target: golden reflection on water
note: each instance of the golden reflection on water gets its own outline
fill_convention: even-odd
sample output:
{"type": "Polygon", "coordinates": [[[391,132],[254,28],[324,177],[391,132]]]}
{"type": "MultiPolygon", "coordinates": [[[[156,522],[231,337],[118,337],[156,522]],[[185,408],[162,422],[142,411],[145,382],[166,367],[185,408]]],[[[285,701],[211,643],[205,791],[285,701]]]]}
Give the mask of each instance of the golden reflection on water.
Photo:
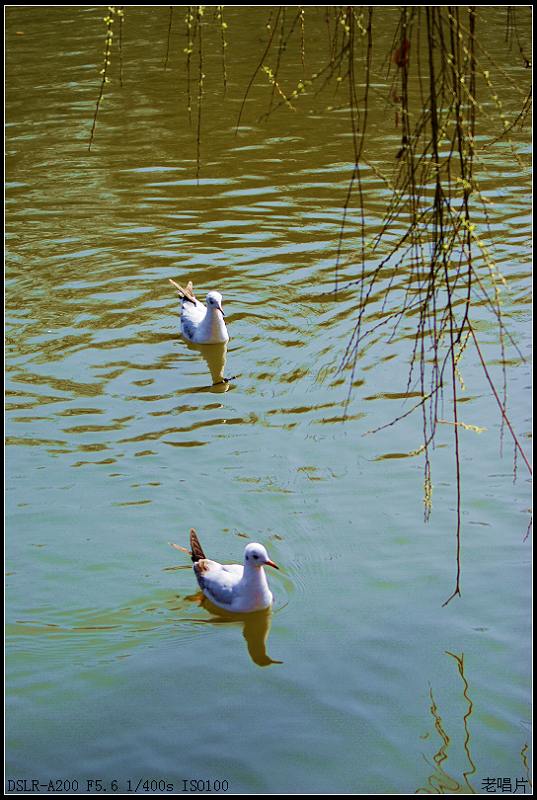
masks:
{"type": "Polygon", "coordinates": [[[225,378],[224,373],[227,356],[227,343],[215,344],[200,344],[196,345],[189,343],[189,349],[196,350],[201,354],[206,363],[210,373],[212,381],[212,385],[207,390],[216,393],[224,393],[228,391],[230,385],[229,380],[225,378]]]}
{"type": "Polygon", "coordinates": [[[202,594],[195,596],[200,598],[200,604],[214,616],[208,622],[214,624],[243,623],[243,635],[247,645],[248,652],[253,662],[259,666],[268,666],[272,664],[282,664],[282,661],[271,659],[267,652],[267,641],[271,626],[272,610],[268,609],[241,614],[229,612],[213,604],[202,594]]]}
{"type": "Polygon", "coordinates": [[[441,745],[433,757],[435,766],[433,773],[429,776],[426,786],[418,788],[415,793],[431,793],[444,794],[448,793],[469,794],[477,793],[476,789],[470,784],[469,779],[476,771],[476,767],[471,756],[470,746],[471,738],[469,726],[469,719],[473,711],[473,704],[468,693],[469,685],[465,676],[464,665],[464,654],[458,656],[446,650],[446,654],[455,659],[463,686],[462,694],[466,703],[466,710],[463,717],[464,737],[464,748],[469,768],[464,770],[462,782],[450,776],[444,767],[444,762],[448,761],[451,739],[445,728],[440,711],[434,698],[432,687],[429,691],[431,702],[430,710],[434,721],[434,726],[441,739],[441,745]]]}

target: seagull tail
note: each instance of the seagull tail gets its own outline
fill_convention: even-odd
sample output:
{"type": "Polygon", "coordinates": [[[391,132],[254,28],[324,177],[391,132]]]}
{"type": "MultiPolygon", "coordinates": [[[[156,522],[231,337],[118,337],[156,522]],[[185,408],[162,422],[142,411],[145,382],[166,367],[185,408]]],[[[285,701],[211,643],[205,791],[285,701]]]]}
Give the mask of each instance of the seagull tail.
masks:
{"type": "Polygon", "coordinates": [[[181,286],[172,279],[168,278],[169,282],[177,289],[180,295],[183,300],[187,300],[195,304],[196,304],[196,299],[193,293],[193,285],[191,281],[188,282],[186,289],[181,286]]]}
{"type": "Polygon", "coordinates": [[[190,533],[191,557],[193,562],[195,563],[200,560],[205,559],[206,557],[200,543],[195,530],[191,528],[190,533]]]}

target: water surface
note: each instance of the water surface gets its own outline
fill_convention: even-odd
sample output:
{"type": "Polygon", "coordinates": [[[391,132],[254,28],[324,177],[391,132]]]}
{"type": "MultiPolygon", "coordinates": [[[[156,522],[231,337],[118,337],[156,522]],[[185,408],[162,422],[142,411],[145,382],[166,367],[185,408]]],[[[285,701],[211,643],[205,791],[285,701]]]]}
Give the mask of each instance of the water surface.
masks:
{"type": "MultiPolygon", "coordinates": [[[[7,778],[78,779],[81,792],[92,777],[135,789],[139,780],[164,780],[180,792],[186,779],[226,780],[234,793],[409,793],[450,789],[481,792],[484,778],[527,779],[530,687],[529,484],[520,458],[513,481],[513,450],[475,352],[468,348],[461,366],[465,384],[462,420],[485,431],[462,430],[463,520],[463,596],[442,607],[454,584],[456,502],[452,427],[445,423],[433,455],[433,514],[424,526],[422,495],[421,428],[415,415],[374,435],[364,435],[407,410],[414,397],[406,388],[411,320],[392,341],[381,331],[360,356],[347,410],[350,374],[337,372],[356,319],[357,293],[352,287],[333,295],[335,256],[353,155],[344,98],[318,96],[301,113],[282,108],[262,122],[271,88],[260,80],[247,100],[238,136],[234,130],[243,93],[264,46],[266,9],[228,9],[228,90],[223,99],[217,41],[206,52],[200,176],[196,181],[196,126],[187,120],[182,11],[176,8],[168,65],[164,70],[169,18],[167,8],[126,9],[121,89],[116,54],[91,153],[87,153],[105,31],[102,8],[9,8],[7,14],[7,635],[7,778]],[[262,541],[282,570],[269,576],[276,599],[273,614],[256,625],[218,619],[200,604],[192,570],[169,542],[184,544],[193,525],[210,557],[238,561],[247,540],[262,541]],[[179,337],[178,302],[167,278],[192,282],[201,295],[213,287],[222,291],[231,337],[222,373],[233,380],[215,392],[207,358],[179,337]]],[[[519,130],[512,147],[501,143],[482,158],[481,191],[489,199],[487,240],[506,281],[503,305],[510,332],[526,360],[530,351],[528,138],[519,130]]],[[[379,56],[377,97],[370,111],[376,166],[390,169],[400,141],[379,56]]],[[[530,433],[529,365],[508,347],[508,405],[511,420],[526,449],[530,433]]],[[[388,192],[373,169],[364,175],[365,223],[372,237],[380,227],[388,192]]],[[[503,16],[493,16],[480,41],[520,83],[527,75],[503,46],[503,16]]],[[[502,356],[494,323],[484,309],[478,327],[494,378],[501,382],[502,356]]],[[[343,242],[341,284],[355,280],[359,214],[351,214],[343,242]]],[[[324,40],[324,9],[311,24],[309,60],[324,40]]],[[[506,87],[502,98],[509,112],[520,102],[506,87]]],[[[301,71],[299,48],[286,69],[301,71]]]]}

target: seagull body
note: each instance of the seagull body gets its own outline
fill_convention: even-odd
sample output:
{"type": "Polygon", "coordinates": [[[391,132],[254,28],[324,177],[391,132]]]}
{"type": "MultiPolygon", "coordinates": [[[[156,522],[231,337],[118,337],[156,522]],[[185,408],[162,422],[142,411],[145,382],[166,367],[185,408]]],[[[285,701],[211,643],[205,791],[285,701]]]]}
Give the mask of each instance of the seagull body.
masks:
{"type": "Polygon", "coordinates": [[[216,291],[210,291],[206,298],[206,306],[194,297],[192,282],[188,282],[185,290],[173,280],[169,279],[172,284],[179,291],[181,299],[181,331],[185,339],[195,344],[219,344],[229,342],[229,337],[224,319],[224,313],[222,309],[222,295],[216,291]]]}
{"type": "Polygon", "coordinates": [[[234,564],[224,565],[206,558],[195,531],[190,530],[191,558],[194,563],[193,568],[199,585],[203,593],[214,605],[232,612],[239,613],[251,612],[269,608],[273,601],[273,595],[269,588],[263,567],[267,565],[278,569],[277,565],[269,559],[267,552],[263,545],[256,543],[251,543],[246,546],[244,556],[244,565],[234,564]]]}

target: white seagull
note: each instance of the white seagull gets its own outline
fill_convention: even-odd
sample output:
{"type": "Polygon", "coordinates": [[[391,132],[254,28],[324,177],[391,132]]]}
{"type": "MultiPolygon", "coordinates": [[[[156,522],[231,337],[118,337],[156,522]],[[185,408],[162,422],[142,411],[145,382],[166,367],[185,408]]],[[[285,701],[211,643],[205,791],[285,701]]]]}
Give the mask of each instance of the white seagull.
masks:
{"type": "MultiPolygon", "coordinates": [[[[214,605],[232,612],[241,613],[258,611],[269,608],[273,601],[273,595],[269,588],[263,567],[267,565],[279,569],[277,565],[269,559],[267,551],[263,545],[256,543],[249,543],[244,549],[244,565],[234,564],[224,565],[206,558],[195,531],[191,529],[190,533],[191,557],[194,563],[193,568],[199,585],[203,593],[214,605]]],[[[174,545],[178,549],[185,549],[174,545]]]]}
{"type": "Polygon", "coordinates": [[[196,299],[193,293],[193,286],[190,280],[185,290],[173,280],[169,279],[170,283],[179,291],[181,299],[181,330],[184,337],[189,341],[195,344],[219,344],[229,342],[229,337],[224,319],[224,313],[222,309],[222,295],[217,291],[210,291],[206,298],[206,306],[196,299]]]}

